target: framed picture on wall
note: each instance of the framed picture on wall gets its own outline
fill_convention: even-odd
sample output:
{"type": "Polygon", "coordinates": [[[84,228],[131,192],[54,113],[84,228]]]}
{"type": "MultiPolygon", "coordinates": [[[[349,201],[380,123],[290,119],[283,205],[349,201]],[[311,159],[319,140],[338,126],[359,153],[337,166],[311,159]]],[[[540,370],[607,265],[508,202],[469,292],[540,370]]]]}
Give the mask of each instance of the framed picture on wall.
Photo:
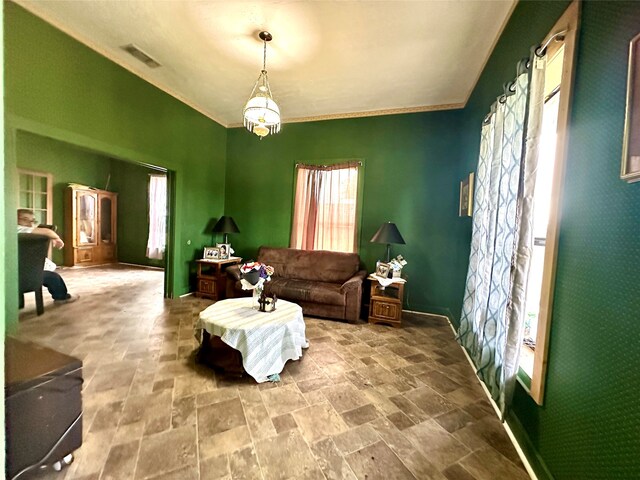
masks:
{"type": "Polygon", "coordinates": [[[228,259],[230,256],[230,244],[221,244],[219,243],[215,246],[219,249],[220,253],[219,259],[228,259]]]}
{"type": "Polygon", "coordinates": [[[621,173],[621,178],[629,182],[633,182],[640,181],[640,33],[630,41],[629,61],[626,104],[626,114],[623,144],[623,153],[621,173]]]}
{"type": "Polygon", "coordinates": [[[460,182],[460,192],[459,215],[461,217],[472,217],[473,201],[474,174],[475,173],[471,172],[468,177],[460,182]]]}
{"type": "Polygon", "coordinates": [[[208,260],[219,260],[220,258],[220,249],[216,247],[204,247],[203,259],[208,260]]]}

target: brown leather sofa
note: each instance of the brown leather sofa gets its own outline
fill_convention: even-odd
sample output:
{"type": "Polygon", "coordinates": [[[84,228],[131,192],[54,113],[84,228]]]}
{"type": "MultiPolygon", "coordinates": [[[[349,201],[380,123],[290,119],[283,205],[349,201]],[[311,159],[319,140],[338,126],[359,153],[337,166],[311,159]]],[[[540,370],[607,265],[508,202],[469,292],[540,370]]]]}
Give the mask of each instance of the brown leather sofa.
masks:
{"type": "MultiPolygon", "coordinates": [[[[355,323],[360,317],[362,290],[362,284],[367,275],[366,270],[360,270],[360,259],[358,254],[323,251],[312,251],[283,248],[267,247],[263,246],[259,249],[257,261],[273,266],[275,271],[270,282],[265,283],[265,292],[269,295],[276,294],[278,298],[294,302],[300,305],[306,315],[348,320],[355,323]]],[[[252,295],[252,291],[246,291],[241,289],[239,265],[227,268],[227,298],[252,295]]]]}

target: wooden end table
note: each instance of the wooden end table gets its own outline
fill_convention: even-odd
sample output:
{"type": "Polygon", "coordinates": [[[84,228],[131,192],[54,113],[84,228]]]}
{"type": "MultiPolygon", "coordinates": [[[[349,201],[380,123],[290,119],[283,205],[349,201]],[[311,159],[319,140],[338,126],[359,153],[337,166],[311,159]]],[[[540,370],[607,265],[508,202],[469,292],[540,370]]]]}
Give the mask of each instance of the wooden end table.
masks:
{"type": "Polygon", "coordinates": [[[377,276],[370,274],[368,278],[371,282],[369,313],[368,322],[374,324],[387,324],[397,328],[401,327],[401,323],[403,299],[405,280],[400,278],[395,278],[391,284],[386,287],[381,285],[377,276]]]}
{"type": "Polygon", "coordinates": [[[232,257],[222,260],[212,260],[202,259],[196,260],[197,266],[197,289],[195,293],[196,297],[210,298],[214,300],[218,300],[224,298],[226,287],[226,280],[225,271],[228,266],[239,264],[243,261],[241,257],[232,257]]]}

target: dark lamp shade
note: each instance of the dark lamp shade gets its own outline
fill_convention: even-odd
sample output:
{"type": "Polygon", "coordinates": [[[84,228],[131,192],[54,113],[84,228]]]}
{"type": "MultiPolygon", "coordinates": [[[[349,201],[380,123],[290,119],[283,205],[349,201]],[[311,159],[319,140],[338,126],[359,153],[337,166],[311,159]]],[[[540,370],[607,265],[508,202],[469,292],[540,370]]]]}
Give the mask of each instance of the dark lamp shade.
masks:
{"type": "Polygon", "coordinates": [[[388,222],[381,225],[381,226],[371,239],[370,242],[374,243],[393,244],[405,244],[405,242],[399,231],[397,227],[394,223],[388,222]]]}
{"type": "Polygon", "coordinates": [[[240,232],[236,224],[231,216],[222,216],[218,221],[213,228],[212,233],[238,233],[240,232]]]}

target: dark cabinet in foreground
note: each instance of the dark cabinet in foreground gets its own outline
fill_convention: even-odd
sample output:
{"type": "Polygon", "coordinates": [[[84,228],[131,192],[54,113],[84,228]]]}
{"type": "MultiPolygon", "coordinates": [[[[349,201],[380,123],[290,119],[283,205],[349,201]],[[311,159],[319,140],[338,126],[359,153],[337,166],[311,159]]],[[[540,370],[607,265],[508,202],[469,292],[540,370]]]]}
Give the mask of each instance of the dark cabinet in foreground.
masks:
{"type": "Polygon", "coordinates": [[[78,359],[38,345],[7,337],[5,345],[5,411],[7,478],[14,479],[20,472],[35,471],[43,465],[60,467],[63,460],[82,445],[82,362],[78,359]]]}

